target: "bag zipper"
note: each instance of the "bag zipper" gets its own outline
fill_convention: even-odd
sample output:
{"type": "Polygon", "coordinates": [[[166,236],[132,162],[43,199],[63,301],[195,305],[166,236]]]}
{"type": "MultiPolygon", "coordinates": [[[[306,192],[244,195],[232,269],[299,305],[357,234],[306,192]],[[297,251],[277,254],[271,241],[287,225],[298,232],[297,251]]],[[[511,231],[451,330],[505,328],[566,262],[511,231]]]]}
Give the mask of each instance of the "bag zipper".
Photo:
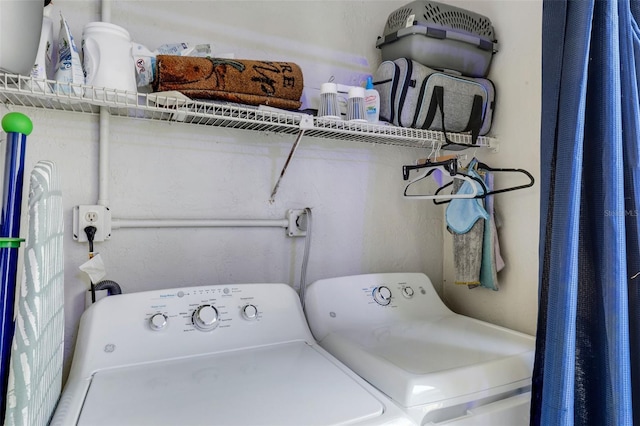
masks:
{"type": "MultiPolygon", "coordinates": [[[[423,102],[427,84],[429,79],[432,76],[430,75],[424,79],[422,83],[416,105],[419,105],[415,112],[413,121],[411,127],[416,128],[417,120],[422,110],[423,102]]],[[[426,126],[428,127],[431,123],[427,125],[426,121],[429,114],[425,117],[425,121],[422,126],[423,130],[426,126]]]]}
{"type": "Polygon", "coordinates": [[[389,108],[390,112],[389,122],[393,124],[395,117],[395,107],[394,109],[396,94],[397,96],[398,77],[400,73],[400,69],[398,65],[394,61],[390,61],[394,67],[394,74],[392,80],[392,84],[389,103],[390,102],[389,108]]]}
{"type": "Polygon", "coordinates": [[[399,73],[399,68],[397,64],[393,61],[384,61],[381,65],[388,63],[393,65],[394,69],[392,77],[387,79],[372,82],[374,86],[379,86],[387,83],[391,83],[391,87],[388,104],[389,104],[390,117],[379,117],[382,119],[391,123],[393,122],[394,114],[394,100],[397,89],[397,83],[398,85],[397,77],[399,73]]]}
{"type": "Polygon", "coordinates": [[[401,58],[406,61],[407,65],[407,70],[401,93],[399,102],[398,107],[398,124],[400,127],[404,127],[401,121],[402,111],[406,97],[409,86],[415,87],[417,81],[411,79],[413,71],[413,67],[412,60],[405,58],[401,58]]]}

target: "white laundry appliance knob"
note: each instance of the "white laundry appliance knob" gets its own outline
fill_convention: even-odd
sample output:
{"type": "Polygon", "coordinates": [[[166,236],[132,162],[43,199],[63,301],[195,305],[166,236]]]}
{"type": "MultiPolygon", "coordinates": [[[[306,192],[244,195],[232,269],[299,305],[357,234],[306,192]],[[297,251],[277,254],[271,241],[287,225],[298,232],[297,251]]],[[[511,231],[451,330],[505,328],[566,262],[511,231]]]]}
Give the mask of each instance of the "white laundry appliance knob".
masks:
{"type": "Polygon", "coordinates": [[[414,294],[414,290],[410,287],[403,287],[402,289],[402,293],[404,297],[408,298],[412,298],[414,294]]]}
{"type": "Polygon", "coordinates": [[[161,330],[166,327],[167,323],[168,323],[167,318],[163,313],[156,313],[149,318],[149,325],[151,329],[156,331],[161,330]]]}
{"type": "Polygon", "coordinates": [[[258,311],[256,306],[251,304],[247,304],[241,309],[241,313],[243,318],[250,321],[258,319],[257,318],[258,311]]]}
{"type": "Polygon", "coordinates": [[[385,286],[379,286],[374,289],[372,294],[374,301],[383,306],[386,306],[390,304],[392,294],[389,288],[385,286]]]}
{"type": "Polygon", "coordinates": [[[210,305],[201,305],[193,312],[192,319],[193,323],[196,328],[202,331],[208,331],[212,330],[217,327],[218,323],[218,312],[214,306],[210,305]]]}

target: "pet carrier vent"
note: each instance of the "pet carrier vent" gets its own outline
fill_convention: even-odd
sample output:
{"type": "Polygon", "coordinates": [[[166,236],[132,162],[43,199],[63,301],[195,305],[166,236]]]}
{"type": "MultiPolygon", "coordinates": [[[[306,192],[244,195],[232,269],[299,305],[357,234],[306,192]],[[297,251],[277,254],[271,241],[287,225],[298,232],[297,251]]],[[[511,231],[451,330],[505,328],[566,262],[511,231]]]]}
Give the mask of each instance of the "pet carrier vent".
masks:
{"type": "Polygon", "coordinates": [[[388,18],[386,25],[387,26],[386,33],[394,32],[405,27],[408,19],[411,14],[412,14],[413,10],[411,7],[406,7],[397,10],[391,14],[388,18]]]}
{"type": "Polygon", "coordinates": [[[431,2],[424,4],[425,10],[424,17],[427,22],[432,22],[444,26],[465,31],[494,40],[493,27],[489,20],[479,15],[473,16],[469,12],[456,8],[431,2]]]}

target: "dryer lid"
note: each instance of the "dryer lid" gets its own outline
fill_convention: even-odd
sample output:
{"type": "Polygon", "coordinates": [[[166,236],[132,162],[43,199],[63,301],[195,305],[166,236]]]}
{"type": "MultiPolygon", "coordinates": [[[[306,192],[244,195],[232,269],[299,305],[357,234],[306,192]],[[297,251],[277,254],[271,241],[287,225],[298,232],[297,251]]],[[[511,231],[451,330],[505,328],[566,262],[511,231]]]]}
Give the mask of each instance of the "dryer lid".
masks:
{"type": "Polygon", "coordinates": [[[331,333],[320,342],[322,346],[370,383],[405,407],[434,403],[462,397],[473,399],[473,395],[478,393],[491,394],[509,387],[517,388],[527,386],[530,382],[535,350],[535,340],[531,336],[459,315],[452,314],[429,321],[410,321],[368,330],[354,329],[331,333]]]}
{"type": "Polygon", "coordinates": [[[331,361],[312,347],[302,341],[272,346],[137,366],[100,371],[94,375],[77,425],[176,425],[180,424],[263,425],[332,425],[374,419],[385,413],[383,404],[331,361]]]}

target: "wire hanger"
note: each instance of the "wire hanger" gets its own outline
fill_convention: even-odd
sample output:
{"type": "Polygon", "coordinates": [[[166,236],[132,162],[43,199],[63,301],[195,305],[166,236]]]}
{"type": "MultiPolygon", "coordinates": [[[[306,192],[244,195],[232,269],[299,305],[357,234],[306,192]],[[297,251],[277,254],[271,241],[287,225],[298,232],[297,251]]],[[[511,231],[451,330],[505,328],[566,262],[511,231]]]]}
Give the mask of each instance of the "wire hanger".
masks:
{"type": "MultiPolygon", "coordinates": [[[[494,172],[503,172],[524,174],[529,179],[529,183],[490,191],[486,190],[483,194],[476,195],[475,198],[485,198],[486,196],[496,194],[513,191],[534,186],[535,181],[534,177],[526,169],[512,168],[493,168],[482,162],[476,162],[476,169],[494,172]]],[[[436,190],[435,195],[439,194],[444,189],[452,184],[451,182],[444,185],[436,190]]],[[[440,201],[434,200],[434,204],[444,204],[449,202],[451,200],[440,201]]]]}
{"type": "Polygon", "coordinates": [[[471,183],[478,182],[483,192],[487,192],[487,188],[482,180],[475,177],[462,173],[458,171],[458,158],[453,158],[442,161],[430,162],[417,165],[403,165],[403,179],[408,181],[411,170],[416,170],[425,168],[429,169],[424,173],[416,177],[407,184],[404,190],[403,197],[411,199],[427,199],[436,200],[441,199],[468,198],[477,198],[483,194],[478,190],[478,185],[472,185],[473,193],[463,194],[445,194],[439,195],[438,193],[444,186],[440,188],[433,194],[423,194],[411,195],[407,194],[409,187],[413,184],[428,177],[437,170],[441,171],[448,174],[455,179],[460,179],[471,183]]]}

